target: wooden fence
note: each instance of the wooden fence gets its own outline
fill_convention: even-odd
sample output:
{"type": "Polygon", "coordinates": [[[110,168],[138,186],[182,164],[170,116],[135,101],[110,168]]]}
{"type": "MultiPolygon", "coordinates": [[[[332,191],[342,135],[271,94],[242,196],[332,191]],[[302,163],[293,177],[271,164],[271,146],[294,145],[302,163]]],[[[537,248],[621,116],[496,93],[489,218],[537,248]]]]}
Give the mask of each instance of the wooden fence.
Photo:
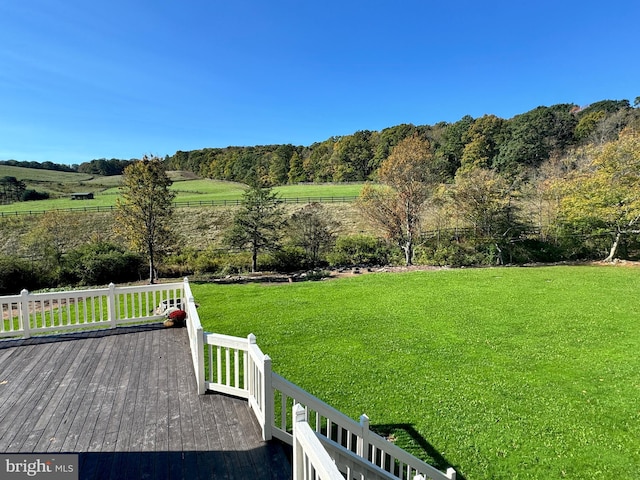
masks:
{"type": "MultiPolygon", "coordinates": [[[[41,210],[0,211],[0,217],[7,217],[25,215],[41,215],[51,211],[62,212],[108,212],[115,211],[117,207],[113,205],[86,205],[78,207],[72,207],[41,210]]],[[[323,197],[288,197],[279,199],[282,203],[289,204],[330,203],[350,203],[355,201],[359,197],[355,196],[327,196],[323,197]]],[[[174,207],[220,206],[225,207],[238,206],[242,204],[242,199],[233,199],[231,200],[211,200],[189,201],[181,201],[173,202],[174,207]]]]}

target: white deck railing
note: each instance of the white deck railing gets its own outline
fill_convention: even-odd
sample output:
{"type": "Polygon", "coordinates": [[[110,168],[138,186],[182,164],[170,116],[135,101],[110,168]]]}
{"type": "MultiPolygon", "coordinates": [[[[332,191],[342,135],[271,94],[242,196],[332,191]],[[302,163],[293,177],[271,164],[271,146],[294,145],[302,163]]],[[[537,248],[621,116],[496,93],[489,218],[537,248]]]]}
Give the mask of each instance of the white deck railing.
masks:
{"type": "Polygon", "coordinates": [[[0,297],[0,307],[3,317],[0,327],[0,337],[22,337],[27,338],[35,334],[62,333],[75,330],[84,330],[98,328],[112,328],[122,325],[165,319],[157,307],[162,305],[177,304],[184,296],[184,288],[189,282],[161,284],[127,287],[120,287],[110,284],[107,288],[43,293],[31,293],[24,289],[19,295],[0,297]]]}
{"type": "MultiPolygon", "coordinates": [[[[358,423],[339,411],[272,371],[271,359],[260,350],[253,335],[249,335],[247,339],[218,334],[204,333],[204,340],[208,373],[205,383],[206,389],[247,399],[263,430],[263,437],[266,441],[274,437],[295,446],[295,429],[296,417],[292,413],[293,406],[300,404],[304,410],[309,427],[318,438],[325,451],[347,479],[412,479],[417,476],[437,480],[455,480],[457,472],[451,467],[444,473],[369,430],[369,420],[364,414],[358,423]]],[[[316,454],[306,453],[310,459],[316,454]]],[[[332,478],[320,476],[308,478],[332,478]]],[[[303,442],[308,448],[309,442],[303,442]]]]}

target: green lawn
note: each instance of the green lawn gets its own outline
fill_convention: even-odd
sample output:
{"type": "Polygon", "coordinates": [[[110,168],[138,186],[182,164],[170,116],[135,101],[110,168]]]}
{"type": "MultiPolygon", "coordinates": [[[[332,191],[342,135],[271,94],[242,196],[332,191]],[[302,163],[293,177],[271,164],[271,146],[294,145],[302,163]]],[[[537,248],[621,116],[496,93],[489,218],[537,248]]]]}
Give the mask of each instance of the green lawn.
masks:
{"type": "Polygon", "coordinates": [[[270,285],[192,285],[206,331],[242,336],[255,332],[262,350],[273,358],[274,370],[355,419],[366,412],[375,430],[395,436],[399,445],[443,469],[451,464],[466,480],[527,478],[553,479],[637,478],[640,454],[640,270],[632,268],[563,266],[539,268],[471,269],[392,274],[378,274],[320,282],[270,285]]]}

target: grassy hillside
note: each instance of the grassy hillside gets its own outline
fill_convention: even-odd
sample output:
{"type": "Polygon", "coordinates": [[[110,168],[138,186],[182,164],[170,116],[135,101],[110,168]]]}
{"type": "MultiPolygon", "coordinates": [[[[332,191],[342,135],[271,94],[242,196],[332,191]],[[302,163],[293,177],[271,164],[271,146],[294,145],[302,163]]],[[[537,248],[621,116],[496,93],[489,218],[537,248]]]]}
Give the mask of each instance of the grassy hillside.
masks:
{"type": "Polygon", "coordinates": [[[38,169],[34,169],[14,166],[0,165],[0,177],[11,176],[26,182],[51,183],[74,184],[94,180],[96,176],[87,174],[38,169]]]}
{"type": "MultiPolygon", "coordinates": [[[[113,220],[110,212],[119,194],[120,176],[101,177],[74,173],[58,172],[0,165],[0,176],[14,176],[26,182],[29,188],[48,192],[57,197],[46,200],[0,205],[0,227],[4,234],[0,247],[0,252],[7,254],[27,254],[21,246],[25,236],[37,226],[42,215],[13,215],[17,213],[42,213],[48,211],[74,209],[73,215],[79,215],[82,231],[69,233],[73,238],[70,244],[75,247],[88,238],[110,238],[113,220]],[[94,192],[94,200],[71,200],[68,195],[73,192],[94,192]],[[97,214],[95,209],[102,209],[97,214]]],[[[198,208],[179,208],[176,217],[184,245],[198,249],[205,248],[218,241],[222,231],[230,222],[230,209],[203,205],[198,208]]],[[[171,171],[169,175],[174,182],[171,188],[177,193],[176,201],[193,203],[229,200],[240,200],[247,186],[243,184],[199,178],[189,172],[171,171]]],[[[325,184],[280,187],[274,190],[282,197],[302,199],[324,197],[340,197],[357,195],[362,184],[325,184]]],[[[359,216],[355,213],[352,205],[338,203],[327,205],[337,221],[341,221],[347,230],[358,232],[366,230],[359,216]]],[[[291,213],[303,205],[292,204],[285,207],[291,213]]]]}
{"type": "Polygon", "coordinates": [[[640,325],[637,320],[640,306],[638,269],[603,267],[552,267],[455,270],[398,274],[376,274],[324,282],[269,285],[193,285],[205,330],[244,337],[254,332],[263,351],[272,357],[274,370],[355,419],[366,412],[374,429],[396,439],[398,444],[442,469],[453,465],[464,479],[635,478],[640,460],[640,412],[637,401],[640,387],[640,325]]]}
{"type": "MultiPolygon", "coordinates": [[[[104,177],[75,173],[58,172],[9,166],[0,166],[0,176],[13,176],[27,184],[27,188],[49,193],[52,199],[29,202],[19,202],[8,205],[0,205],[0,213],[23,212],[39,212],[58,209],[93,209],[113,206],[119,194],[119,186],[122,180],[121,176],[104,177]],[[68,195],[74,192],[94,192],[94,200],[71,200],[68,195]]],[[[170,189],[176,192],[176,202],[205,202],[229,200],[240,200],[246,188],[244,184],[206,179],[200,179],[190,172],[168,172],[174,182],[170,189]]],[[[273,190],[283,198],[308,198],[349,197],[358,196],[363,184],[310,184],[277,187],[273,190]]]]}

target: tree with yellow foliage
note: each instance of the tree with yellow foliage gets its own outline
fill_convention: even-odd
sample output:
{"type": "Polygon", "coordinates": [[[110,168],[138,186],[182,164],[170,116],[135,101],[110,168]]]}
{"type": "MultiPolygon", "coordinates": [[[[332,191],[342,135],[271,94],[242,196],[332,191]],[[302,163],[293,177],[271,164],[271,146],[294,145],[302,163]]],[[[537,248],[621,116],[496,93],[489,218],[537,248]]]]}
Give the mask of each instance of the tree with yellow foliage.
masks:
{"type": "Polygon", "coordinates": [[[164,163],[157,157],[149,157],[145,155],[142,160],[135,162],[127,167],[124,171],[120,197],[116,201],[116,218],[115,227],[116,233],[123,235],[128,241],[130,246],[147,257],[149,264],[149,282],[153,283],[156,276],[156,264],[158,260],[175,242],[175,235],[172,228],[173,202],[175,195],[169,188],[172,183],[166,173],[164,163]]]}
{"type": "Polygon", "coordinates": [[[390,155],[382,162],[378,174],[382,186],[365,185],[359,198],[358,205],[361,211],[376,227],[381,229],[387,239],[397,244],[404,252],[406,265],[411,265],[413,261],[415,242],[419,234],[420,221],[423,210],[441,180],[441,174],[438,169],[429,141],[414,135],[399,142],[393,149],[390,155]]]}
{"type": "Polygon", "coordinates": [[[603,228],[611,232],[612,243],[605,261],[611,261],[615,258],[620,244],[625,236],[640,233],[640,133],[631,131],[623,131],[617,140],[608,143],[593,153],[591,161],[579,169],[573,172],[558,186],[562,194],[559,207],[560,218],[565,222],[596,228],[603,228]]]}

